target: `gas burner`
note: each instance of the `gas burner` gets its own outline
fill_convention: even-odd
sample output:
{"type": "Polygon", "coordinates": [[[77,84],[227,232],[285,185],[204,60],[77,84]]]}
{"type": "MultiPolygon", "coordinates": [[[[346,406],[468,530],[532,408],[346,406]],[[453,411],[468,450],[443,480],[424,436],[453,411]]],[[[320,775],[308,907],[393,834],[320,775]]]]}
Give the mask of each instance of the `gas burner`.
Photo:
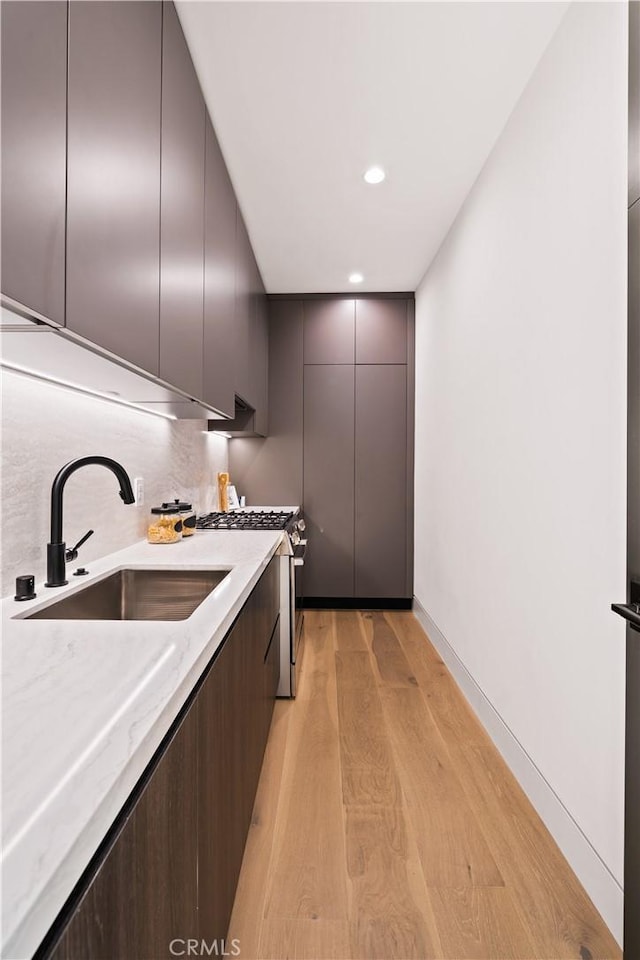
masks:
{"type": "Polygon", "coordinates": [[[294,515],[288,511],[250,511],[246,512],[213,512],[197,518],[196,528],[206,530],[284,530],[294,515]]]}

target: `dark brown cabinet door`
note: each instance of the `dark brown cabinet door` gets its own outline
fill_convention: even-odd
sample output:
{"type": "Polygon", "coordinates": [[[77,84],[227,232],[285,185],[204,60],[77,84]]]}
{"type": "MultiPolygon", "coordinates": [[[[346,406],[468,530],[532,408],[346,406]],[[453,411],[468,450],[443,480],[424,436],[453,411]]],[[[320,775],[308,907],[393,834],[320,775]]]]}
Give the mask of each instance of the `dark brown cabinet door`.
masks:
{"type": "Polygon", "coordinates": [[[367,299],[357,299],[355,310],[355,363],[360,364],[407,364],[407,301],[392,299],[367,299]]]}
{"type": "Polygon", "coordinates": [[[67,264],[67,327],[73,331],[156,375],[159,367],[159,284],[161,53],[162,4],[156,0],[131,0],[125,3],[71,0],[69,9],[67,264]]]}
{"type": "Polygon", "coordinates": [[[205,280],[204,301],[203,400],[231,418],[234,414],[234,397],[236,376],[235,321],[236,228],[237,206],[235,196],[213,127],[207,117],[206,123],[205,176],[205,280]]]}
{"type": "Polygon", "coordinates": [[[305,595],[309,597],[351,597],[354,593],[354,365],[306,365],[304,369],[304,510],[308,528],[309,549],[305,561],[305,595]]]}
{"type": "Polygon", "coordinates": [[[2,250],[1,269],[2,293],[60,325],[64,325],[66,146],[67,25],[67,4],[53,0],[49,2],[2,2],[1,7],[1,135],[2,141],[1,242],[2,250]]]}
{"type": "Polygon", "coordinates": [[[226,937],[268,733],[268,726],[264,698],[264,663],[268,642],[276,622],[279,595],[278,562],[276,557],[270,563],[233,627],[197,698],[195,706],[200,747],[197,788],[198,796],[198,936],[209,941],[226,937]]]}
{"type": "Polygon", "coordinates": [[[406,556],[407,548],[407,371],[406,365],[357,365],[355,372],[355,596],[372,598],[401,598],[407,596],[406,556]]]}
{"type": "Polygon", "coordinates": [[[205,107],[199,84],[173,2],[163,2],[161,196],[160,322],[160,349],[159,372],[162,378],[197,399],[202,398],[203,380],[203,325],[204,295],[205,107]]]}
{"type": "Polygon", "coordinates": [[[198,876],[197,872],[196,791],[198,744],[196,726],[188,713],[143,791],[50,956],[56,960],[136,960],[170,958],[170,942],[175,938],[186,939],[197,936],[197,906],[198,876]]]}
{"type": "Polygon", "coordinates": [[[338,299],[304,300],[304,364],[353,364],[355,360],[355,299],[338,299]]]}

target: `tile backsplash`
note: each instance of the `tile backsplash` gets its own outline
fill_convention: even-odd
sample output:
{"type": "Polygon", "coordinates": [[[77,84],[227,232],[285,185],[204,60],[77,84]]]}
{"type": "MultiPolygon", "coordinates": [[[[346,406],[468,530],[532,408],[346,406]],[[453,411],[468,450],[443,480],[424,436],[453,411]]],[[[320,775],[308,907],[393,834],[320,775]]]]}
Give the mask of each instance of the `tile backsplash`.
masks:
{"type": "Polygon", "coordinates": [[[144,538],[149,508],[175,496],[191,501],[199,512],[217,508],[217,472],[228,469],[228,440],[206,432],[206,421],[169,420],[78,393],[7,370],[2,370],[2,541],[2,597],[13,593],[16,575],[32,573],[38,582],[46,575],[46,547],[49,537],[51,483],[56,473],[68,460],[89,455],[104,455],[121,462],[133,482],[138,476],[144,479],[144,505],[125,506],[119,498],[116,477],[103,467],[89,466],[72,475],[65,487],[63,529],[66,542],[71,546],[90,528],[96,532],[81,549],[77,564],[88,565],[95,559],[144,538]]]}

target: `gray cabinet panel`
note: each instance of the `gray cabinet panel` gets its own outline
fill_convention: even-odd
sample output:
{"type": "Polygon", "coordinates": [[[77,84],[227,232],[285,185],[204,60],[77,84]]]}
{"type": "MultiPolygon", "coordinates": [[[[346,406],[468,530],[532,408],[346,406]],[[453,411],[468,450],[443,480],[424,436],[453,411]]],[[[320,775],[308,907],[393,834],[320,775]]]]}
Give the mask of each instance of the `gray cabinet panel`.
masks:
{"type": "Polygon", "coordinates": [[[407,372],[406,365],[360,365],[355,368],[355,595],[362,597],[406,597],[406,527],[407,505],[406,501],[407,423],[407,372]]]}
{"type": "Polygon", "coordinates": [[[235,390],[241,398],[251,405],[250,361],[251,345],[250,331],[252,306],[252,265],[253,255],[248,235],[241,212],[238,207],[237,214],[236,241],[236,282],[235,323],[236,377],[235,390]]]}
{"type": "Polygon", "coordinates": [[[407,363],[407,301],[391,299],[358,299],[355,305],[355,363],[360,364],[382,364],[386,363],[403,364],[407,363]]]}
{"type": "Polygon", "coordinates": [[[628,498],[627,561],[629,578],[640,582],[640,271],[636,268],[640,257],[640,203],[636,203],[629,212],[629,269],[628,372],[628,466],[627,470],[628,498]]]}
{"type": "Polygon", "coordinates": [[[267,392],[268,334],[265,291],[242,215],[238,208],[237,235],[235,339],[236,359],[236,393],[255,409],[254,430],[259,433],[266,433],[267,422],[267,392]]]}
{"type": "Polygon", "coordinates": [[[251,438],[234,440],[229,446],[229,463],[231,475],[240,493],[247,495],[247,502],[252,504],[295,505],[302,503],[303,489],[302,465],[303,459],[303,301],[272,301],[268,303],[269,319],[268,343],[269,421],[268,437],[264,440],[251,438]]]}
{"type": "Polygon", "coordinates": [[[355,357],[355,299],[328,299],[326,300],[304,300],[304,364],[353,364],[355,357]]]}
{"type": "Polygon", "coordinates": [[[1,265],[2,293],[59,324],[64,324],[64,298],[66,138],[67,3],[49,2],[2,2],[1,91],[2,182],[1,205],[2,261],[1,265]]]}
{"type": "Polygon", "coordinates": [[[235,196],[213,127],[207,117],[206,124],[205,215],[205,262],[203,399],[222,413],[233,417],[236,355],[235,344],[235,291],[236,227],[237,206],[235,196]]]}
{"type": "Polygon", "coordinates": [[[159,363],[159,297],[161,46],[162,5],[154,0],[134,0],[124,3],[71,1],[69,11],[67,274],[67,326],[78,334],[157,375],[159,363]]]}
{"type": "Polygon", "coordinates": [[[204,207],[205,105],[173,2],[163,2],[161,194],[160,339],[159,373],[163,379],[196,398],[201,398],[203,382],[204,207]]]}
{"type": "Polygon", "coordinates": [[[628,200],[630,206],[640,198],[640,2],[633,0],[629,4],[629,144],[628,200]]]}
{"type": "Polygon", "coordinates": [[[305,562],[305,595],[312,597],[348,597],[354,594],[354,365],[306,365],[304,371],[304,510],[308,526],[309,548],[305,562]]]}
{"type": "Polygon", "coordinates": [[[266,435],[268,431],[268,321],[266,296],[260,273],[255,259],[252,255],[253,265],[252,274],[250,329],[250,359],[249,363],[250,377],[251,402],[255,409],[254,429],[257,434],[266,435]]]}

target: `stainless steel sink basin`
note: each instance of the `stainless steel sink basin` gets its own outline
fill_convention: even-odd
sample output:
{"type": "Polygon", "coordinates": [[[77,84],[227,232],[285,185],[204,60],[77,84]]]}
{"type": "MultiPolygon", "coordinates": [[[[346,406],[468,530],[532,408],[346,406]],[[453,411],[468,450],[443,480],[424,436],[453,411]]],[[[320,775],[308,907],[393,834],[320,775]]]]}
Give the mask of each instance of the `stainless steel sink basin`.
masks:
{"type": "Polygon", "coordinates": [[[126,569],[117,572],[32,614],[24,619],[111,620],[175,621],[187,619],[210,593],[221,583],[230,571],[226,570],[198,571],[126,569]]]}

